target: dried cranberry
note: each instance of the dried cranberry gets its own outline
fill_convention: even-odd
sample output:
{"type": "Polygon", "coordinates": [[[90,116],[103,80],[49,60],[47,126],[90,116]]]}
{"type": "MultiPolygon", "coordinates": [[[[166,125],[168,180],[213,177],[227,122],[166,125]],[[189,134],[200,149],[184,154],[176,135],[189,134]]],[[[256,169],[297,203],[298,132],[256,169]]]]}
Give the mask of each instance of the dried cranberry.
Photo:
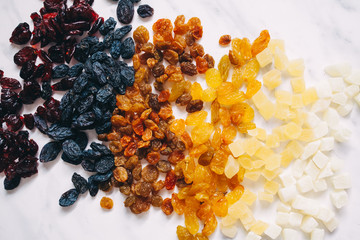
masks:
{"type": "Polygon", "coordinates": [[[49,56],[45,51],[41,50],[39,50],[38,53],[39,58],[45,63],[51,63],[53,62],[49,56]]]}
{"type": "Polygon", "coordinates": [[[25,63],[22,67],[20,71],[20,77],[25,80],[29,79],[33,74],[35,71],[35,61],[29,61],[25,63]]]}
{"type": "Polygon", "coordinates": [[[10,39],[10,42],[21,45],[21,44],[25,44],[30,40],[31,36],[31,32],[30,32],[28,23],[24,22],[25,23],[20,23],[14,30],[10,39]]]}
{"type": "Polygon", "coordinates": [[[13,132],[17,131],[23,126],[23,122],[21,120],[20,116],[15,114],[8,114],[10,115],[6,115],[4,121],[5,119],[6,125],[7,125],[9,129],[10,127],[13,132]]]}
{"type": "Polygon", "coordinates": [[[25,114],[23,115],[24,119],[23,120],[26,127],[30,130],[32,130],[34,127],[34,118],[32,114],[25,114]]]}
{"type": "Polygon", "coordinates": [[[19,97],[20,97],[22,103],[27,104],[32,104],[36,99],[40,97],[41,93],[40,85],[35,81],[26,81],[28,82],[24,82],[23,90],[19,93],[19,97]]]}
{"type": "Polygon", "coordinates": [[[50,58],[52,62],[57,63],[64,63],[65,57],[65,51],[63,46],[61,45],[57,45],[50,47],[48,50],[49,58],[50,58]]]}
{"type": "Polygon", "coordinates": [[[1,87],[6,88],[12,89],[13,90],[21,88],[20,82],[17,80],[13,78],[10,78],[4,77],[0,79],[0,83],[1,87]]]}
{"type": "Polygon", "coordinates": [[[1,102],[2,108],[5,113],[9,113],[9,114],[18,112],[22,106],[22,104],[19,98],[18,94],[10,89],[3,88],[1,91],[1,102]]]}
{"type": "Polygon", "coordinates": [[[19,66],[21,66],[25,63],[29,61],[35,61],[37,57],[37,54],[35,49],[27,46],[28,47],[25,47],[19,51],[14,55],[14,63],[19,66]]]}

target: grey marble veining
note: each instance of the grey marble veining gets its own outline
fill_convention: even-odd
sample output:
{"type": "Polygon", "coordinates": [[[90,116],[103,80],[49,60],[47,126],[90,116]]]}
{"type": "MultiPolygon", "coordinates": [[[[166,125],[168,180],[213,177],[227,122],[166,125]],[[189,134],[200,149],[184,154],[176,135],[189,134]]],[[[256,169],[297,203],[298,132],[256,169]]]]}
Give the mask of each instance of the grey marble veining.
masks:
{"type": "MultiPolygon", "coordinates": [[[[311,85],[324,78],[323,68],[330,64],[345,61],[351,63],[354,69],[360,69],[360,0],[322,0],[318,1],[308,0],[299,1],[265,0],[165,0],[141,0],[155,8],[155,15],[149,20],[142,20],[135,14],[133,26],[143,25],[150,29],[154,21],[159,18],[169,18],[174,21],[177,15],[184,14],[187,19],[196,16],[200,18],[204,27],[204,35],[201,43],[218,63],[221,56],[227,53],[228,49],[218,45],[219,36],[229,34],[233,37],[255,39],[262,29],[268,29],[272,37],[285,40],[286,50],[290,59],[305,58],[307,84],[311,85]]],[[[72,187],[71,176],[74,171],[88,176],[80,167],[73,167],[58,159],[45,167],[41,164],[37,175],[23,181],[16,191],[6,192],[1,186],[0,193],[0,240],[16,240],[35,239],[39,240],[106,239],[176,239],[176,225],[184,225],[183,218],[174,214],[169,217],[164,216],[160,210],[152,208],[149,212],[136,217],[123,207],[124,198],[117,190],[110,193],[99,193],[94,199],[87,194],[80,197],[77,203],[66,210],[59,207],[58,200],[61,194],[72,187]],[[99,202],[104,195],[109,195],[114,201],[114,207],[110,212],[100,209],[99,202]]],[[[345,122],[354,132],[350,143],[343,144],[337,148],[337,153],[346,160],[345,167],[353,175],[353,188],[350,192],[349,205],[337,213],[340,220],[340,227],[332,234],[326,234],[326,240],[358,239],[360,234],[360,208],[358,202],[360,195],[359,176],[360,166],[358,158],[359,153],[360,131],[358,122],[360,118],[359,108],[357,106],[351,116],[345,122]]],[[[10,45],[8,40],[14,27],[20,22],[26,21],[30,23],[30,13],[40,10],[42,0],[0,0],[0,69],[4,69],[7,76],[18,77],[18,69],[11,59],[19,47],[10,45]]],[[[94,9],[103,17],[115,16],[116,2],[108,0],[95,0],[94,9]]],[[[31,131],[31,135],[39,144],[40,149],[48,140],[36,131],[31,131]]],[[[269,211],[259,204],[255,215],[260,217],[269,211]]],[[[218,230],[210,239],[225,239],[218,230]]],[[[236,239],[243,239],[244,231],[240,228],[236,239]]],[[[30,107],[26,107],[25,111],[35,111],[30,107]]],[[[0,173],[0,181],[4,180],[4,175],[0,173]]]]}

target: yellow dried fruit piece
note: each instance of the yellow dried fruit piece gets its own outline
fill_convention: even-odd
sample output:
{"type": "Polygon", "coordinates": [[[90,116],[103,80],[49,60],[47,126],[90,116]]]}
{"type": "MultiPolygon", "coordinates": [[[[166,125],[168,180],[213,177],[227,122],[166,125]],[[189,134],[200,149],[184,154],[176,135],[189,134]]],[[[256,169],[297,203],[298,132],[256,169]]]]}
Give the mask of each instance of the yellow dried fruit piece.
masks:
{"type": "Polygon", "coordinates": [[[220,71],[214,68],[211,68],[207,70],[205,74],[205,79],[208,86],[215,89],[219,86],[220,86],[223,81],[221,77],[220,71]]]}
{"type": "Polygon", "coordinates": [[[263,91],[259,90],[261,91],[259,91],[253,96],[252,100],[256,107],[256,108],[260,109],[259,108],[263,107],[264,104],[269,101],[268,97],[263,93],[263,91]]]}
{"type": "Polygon", "coordinates": [[[197,217],[195,212],[191,211],[187,210],[189,211],[185,211],[184,215],[185,217],[185,225],[187,229],[188,229],[191,234],[196,234],[199,230],[199,221],[197,217]]]}
{"type": "Polygon", "coordinates": [[[194,126],[202,124],[206,119],[208,114],[206,111],[202,110],[196,112],[188,114],[188,115],[185,121],[185,124],[189,126],[194,126]]]}
{"type": "Polygon", "coordinates": [[[259,177],[261,176],[261,172],[258,170],[253,169],[251,170],[247,170],[245,173],[244,177],[250,180],[255,182],[258,181],[259,177]]]}
{"type": "Polygon", "coordinates": [[[228,192],[225,197],[226,197],[227,200],[229,205],[231,205],[238,201],[241,197],[244,191],[244,187],[242,185],[238,185],[240,186],[235,187],[232,191],[228,192]]]}
{"type": "Polygon", "coordinates": [[[255,157],[265,161],[267,157],[275,153],[274,152],[274,151],[268,147],[267,146],[264,146],[260,147],[258,151],[255,153],[255,157]]]}
{"type": "Polygon", "coordinates": [[[210,170],[219,175],[223,174],[225,169],[226,163],[227,165],[228,156],[226,153],[221,150],[218,150],[214,155],[212,160],[210,164],[210,170]]]}
{"type": "Polygon", "coordinates": [[[257,132],[258,134],[256,135],[256,139],[257,138],[262,141],[265,141],[266,139],[267,134],[265,129],[261,128],[257,128],[257,132]]]}
{"type": "Polygon", "coordinates": [[[239,200],[231,206],[230,206],[229,210],[229,214],[239,219],[241,219],[240,220],[244,227],[247,231],[251,228],[250,227],[256,223],[256,221],[251,210],[250,209],[242,200],[239,200]]]}
{"type": "Polygon", "coordinates": [[[274,153],[276,154],[273,154],[269,156],[264,160],[265,162],[265,169],[272,171],[279,168],[281,165],[281,155],[274,153]]]}
{"type": "Polygon", "coordinates": [[[267,135],[266,142],[265,144],[270,148],[276,148],[280,146],[280,140],[278,135],[274,134],[269,134],[271,135],[267,135]]]}
{"type": "Polygon", "coordinates": [[[201,101],[202,95],[203,90],[201,86],[198,82],[194,82],[191,86],[191,95],[193,100],[200,99],[201,101]]]}
{"type": "Polygon", "coordinates": [[[245,145],[243,147],[245,151],[249,156],[253,156],[256,152],[262,145],[263,144],[254,137],[252,137],[247,139],[246,139],[243,144],[245,145]]]}
{"type": "Polygon", "coordinates": [[[272,69],[263,75],[263,82],[266,87],[270,90],[271,90],[281,85],[282,82],[281,77],[281,73],[280,71],[276,69],[272,69]]]}
{"type": "Polygon", "coordinates": [[[233,142],[233,139],[236,137],[237,133],[237,128],[235,126],[231,125],[229,126],[224,128],[222,132],[221,136],[223,143],[227,145],[233,142]]]}
{"type": "Polygon", "coordinates": [[[305,82],[303,77],[298,77],[294,78],[290,78],[292,79],[290,80],[292,88],[294,93],[302,93],[305,89],[305,82]]]}
{"type": "Polygon", "coordinates": [[[240,54],[241,58],[240,63],[242,65],[246,62],[252,58],[251,45],[250,40],[246,38],[243,38],[240,43],[240,54]]]}
{"type": "Polygon", "coordinates": [[[301,135],[298,138],[298,140],[305,142],[310,142],[314,140],[314,134],[312,129],[302,129],[301,135]]]}
{"type": "Polygon", "coordinates": [[[242,73],[242,68],[239,66],[234,68],[231,80],[234,87],[236,88],[240,88],[242,85],[244,81],[242,73]]]}
{"type": "Polygon", "coordinates": [[[318,100],[318,97],[316,89],[313,87],[307,89],[303,92],[302,93],[303,104],[306,106],[313,103],[318,100]]]}
{"type": "Polygon", "coordinates": [[[250,130],[248,131],[248,135],[254,137],[256,137],[258,133],[258,129],[256,128],[257,129],[250,130]]]}
{"type": "Polygon", "coordinates": [[[251,98],[260,90],[261,86],[262,85],[260,81],[256,80],[253,80],[248,83],[247,88],[246,95],[245,93],[246,98],[250,99],[251,98]]]}
{"type": "Polygon", "coordinates": [[[241,76],[244,82],[250,82],[255,79],[260,69],[260,66],[256,58],[253,58],[246,63],[246,64],[241,67],[241,76]]]}
{"type": "Polygon", "coordinates": [[[297,59],[289,61],[287,68],[288,73],[292,76],[297,77],[303,76],[305,67],[304,64],[304,60],[302,59],[297,59]]]}
{"type": "Polygon", "coordinates": [[[284,121],[288,121],[288,120],[293,118],[294,117],[294,113],[291,110],[289,106],[285,104],[277,103],[275,107],[276,108],[275,111],[274,117],[280,120],[284,121]]]}
{"type": "Polygon", "coordinates": [[[174,120],[173,120],[169,127],[170,131],[171,131],[177,135],[177,136],[181,136],[185,131],[185,121],[182,119],[176,119],[174,120]]]}
{"type": "Polygon", "coordinates": [[[221,96],[228,95],[236,91],[237,91],[237,90],[234,85],[233,83],[229,82],[224,82],[216,89],[217,91],[218,96],[221,96]]]}
{"type": "Polygon", "coordinates": [[[201,156],[201,154],[205,153],[209,148],[204,144],[201,144],[201,145],[193,147],[189,152],[189,154],[191,157],[195,157],[197,158],[201,156]]]}
{"type": "Polygon", "coordinates": [[[256,128],[256,127],[255,123],[251,122],[245,123],[247,122],[243,123],[242,123],[238,125],[238,131],[241,133],[247,133],[248,130],[251,130],[256,128]]]}
{"type": "Polygon", "coordinates": [[[259,112],[264,119],[267,120],[268,120],[274,116],[275,110],[275,104],[271,103],[273,102],[268,101],[263,104],[261,108],[259,108],[259,112]]]}
{"type": "Polygon", "coordinates": [[[267,229],[269,225],[266,223],[260,220],[257,220],[255,224],[250,228],[250,232],[251,231],[258,235],[262,235],[266,229],[267,229]]]}
{"type": "Polygon", "coordinates": [[[232,143],[228,145],[231,152],[234,157],[237,157],[241,155],[245,152],[243,146],[243,140],[241,139],[239,139],[237,140],[232,143]]]}
{"type": "Polygon", "coordinates": [[[262,160],[254,160],[256,161],[252,161],[252,165],[253,169],[258,169],[264,166],[265,164],[266,163],[262,160]]]}
{"type": "Polygon", "coordinates": [[[292,153],[289,149],[284,149],[281,153],[281,166],[286,167],[288,167],[290,163],[291,163],[294,158],[293,154],[292,153]]]}
{"type": "Polygon", "coordinates": [[[238,162],[239,162],[241,167],[245,168],[247,170],[251,170],[253,167],[253,162],[250,156],[246,154],[242,155],[238,157],[238,162]]]}
{"type": "Polygon", "coordinates": [[[296,139],[301,136],[302,128],[300,126],[293,122],[287,123],[289,124],[284,125],[284,135],[289,139],[296,139]]]}
{"type": "Polygon", "coordinates": [[[208,89],[203,90],[202,97],[202,101],[207,102],[211,102],[215,100],[217,96],[217,91],[215,89],[211,88],[206,88],[208,89]]]}
{"type": "Polygon", "coordinates": [[[224,173],[226,177],[230,179],[231,178],[236,175],[239,170],[239,162],[230,155],[228,158],[227,162],[225,166],[224,173]]]}
{"type": "Polygon", "coordinates": [[[256,55],[256,58],[259,63],[260,67],[262,67],[262,68],[273,62],[273,56],[270,49],[269,48],[265,48],[264,50],[256,55]]]}
{"type": "MultiPolygon", "coordinates": [[[[220,60],[218,65],[218,69],[220,73],[222,80],[225,81],[227,80],[231,64],[230,60],[228,55],[224,55],[220,60]]],[[[215,86],[214,88],[216,88],[215,86]]]]}
{"type": "Polygon", "coordinates": [[[290,142],[289,142],[287,146],[284,148],[287,149],[292,153],[295,158],[296,158],[300,157],[303,152],[304,152],[304,148],[298,141],[294,140],[290,142]]]}
{"type": "MultiPolygon", "coordinates": [[[[237,217],[235,217],[231,215],[229,215],[225,216],[225,217],[221,219],[220,228],[223,227],[233,226],[237,221],[237,217]]],[[[229,210],[231,207],[230,205],[230,207],[229,210]]]]}
{"type": "Polygon", "coordinates": [[[241,198],[241,201],[248,205],[249,206],[251,206],[257,198],[256,194],[249,190],[250,189],[245,189],[243,194],[241,198]]]}
{"type": "Polygon", "coordinates": [[[275,93],[275,97],[277,102],[282,104],[291,105],[292,103],[292,95],[289,91],[283,90],[276,90],[275,93]]]}
{"type": "Polygon", "coordinates": [[[258,195],[258,199],[261,201],[265,201],[271,203],[272,203],[274,199],[274,195],[271,194],[266,192],[259,192],[258,195]]]}
{"type": "Polygon", "coordinates": [[[231,124],[231,120],[230,113],[228,109],[229,108],[221,107],[219,110],[219,115],[221,124],[225,127],[229,126],[231,124]]]}
{"type": "Polygon", "coordinates": [[[280,168],[278,168],[272,171],[265,169],[262,170],[262,174],[265,178],[266,180],[271,181],[277,177],[282,171],[282,169],[280,168]]]}
{"type": "Polygon", "coordinates": [[[288,65],[289,61],[288,58],[285,53],[281,49],[277,48],[275,48],[274,59],[274,65],[276,69],[281,70],[281,71],[286,69],[288,65]]]}
{"type": "Polygon", "coordinates": [[[284,40],[278,39],[270,39],[268,46],[268,47],[273,55],[275,53],[275,49],[278,48],[284,52],[285,52],[285,47],[284,40]]]}
{"type": "Polygon", "coordinates": [[[211,124],[206,122],[204,123],[196,126],[192,129],[191,134],[192,139],[195,146],[202,144],[208,141],[214,129],[214,126],[211,124]]]}
{"type": "Polygon", "coordinates": [[[280,184],[274,181],[267,181],[264,185],[264,190],[274,195],[278,192],[280,185],[280,184]]]}
{"type": "Polygon", "coordinates": [[[245,101],[246,98],[244,92],[240,91],[236,91],[227,95],[223,95],[219,96],[218,97],[217,99],[219,103],[226,106],[230,106],[235,104],[238,103],[245,101]]]}
{"type": "Polygon", "coordinates": [[[294,94],[292,97],[292,101],[291,108],[302,108],[304,106],[303,103],[302,95],[300,94],[294,94]]]}

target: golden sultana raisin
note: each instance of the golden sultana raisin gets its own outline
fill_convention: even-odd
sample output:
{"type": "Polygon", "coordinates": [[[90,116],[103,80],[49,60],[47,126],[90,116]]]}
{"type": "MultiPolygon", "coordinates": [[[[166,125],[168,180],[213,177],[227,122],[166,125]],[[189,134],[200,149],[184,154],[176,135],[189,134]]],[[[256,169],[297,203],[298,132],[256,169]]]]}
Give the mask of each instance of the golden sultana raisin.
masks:
{"type": "Polygon", "coordinates": [[[252,56],[254,57],[259,53],[261,52],[267,47],[270,40],[270,36],[268,30],[263,30],[260,34],[260,36],[256,39],[254,41],[251,47],[252,56]]]}
{"type": "Polygon", "coordinates": [[[175,28],[174,26],[174,33],[177,34],[183,35],[188,31],[189,27],[188,23],[185,23],[185,17],[184,15],[180,15],[176,17],[174,24],[175,28]]]}
{"type": "Polygon", "coordinates": [[[143,44],[149,41],[149,31],[143,26],[141,25],[135,29],[133,33],[133,38],[135,42],[136,43],[143,44]]]}
{"type": "Polygon", "coordinates": [[[161,210],[167,215],[170,215],[173,211],[173,207],[171,203],[171,199],[169,198],[165,198],[167,199],[164,199],[161,206],[161,210]]]}
{"type": "Polygon", "coordinates": [[[214,68],[211,68],[207,70],[205,74],[205,79],[208,86],[215,89],[219,86],[220,86],[223,81],[220,71],[214,68]]]}
{"type": "Polygon", "coordinates": [[[225,81],[227,80],[230,68],[231,63],[230,62],[229,57],[228,55],[224,55],[220,60],[218,67],[222,80],[225,81]]]}
{"type": "Polygon", "coordinates": [[[113,205],[113,201],[112,199],[107,197],[103,197],[100,202],[100,206],[105,209],[112,209],[113,205]]]}
{"type": "Polygon", "coordinates": [[[205,58],[198,56],[197,56],[195,60],[196,60],[196,65],[197,71],[201,74],[205,73],[207,71],[208,67],[208,63],[205,58]]]}
{"type": "Polygon", "coordinates": [[[229,44],[230,44],[231,40],[231,36],[229,35],[222,35],[219,40],[219,44],[223,46],[225,46],[229,44]]]}
{"type": "Polygon", "coordinates": [[[202,110],[197,112],[196,112],[188,114],[188,115],[185,121],[186,125],[193,126],[195,126],[203,123],[205,120],[208,114],[206,111],[202,110]]]}

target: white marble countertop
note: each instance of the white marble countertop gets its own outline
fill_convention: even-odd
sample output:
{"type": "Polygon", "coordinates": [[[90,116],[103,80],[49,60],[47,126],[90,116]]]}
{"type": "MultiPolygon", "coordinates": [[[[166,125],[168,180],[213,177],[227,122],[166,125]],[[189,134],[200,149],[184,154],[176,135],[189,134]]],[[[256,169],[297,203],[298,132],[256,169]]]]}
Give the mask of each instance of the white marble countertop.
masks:
{"type": "MultiPolygon", "coordinates": [[[[287,54],[290,59],[305,58],[306,83],[310,85],[324,78],[323,68],[330,64],[347,61],[355,68],[360,69],[360,32],[358,24],[360,23],[360,0],[305,0],[301,1],[261,0],[248,1],[242,0],[166,0],[142,0],[141,3],[151,5],[155,10],[154,16],[144,21],[135,14],[133,25],[144,25],[150,29],[154,21],[159,18],[169,18],[173,21],[177,15],[184,14],[187,19],[196,16],[200,18],[204,27],[204,34],[201,43],[217,62],[229,50],[218,45],[219,36],[229,34],[233,37],[247,37],[252,40],[257,37],[261,30],[268,29],[271,37],[285,40],[287,54]]],[[[184,225],[184,219],[176,215],[166,216],[158,209],[153,208],[148,212],[139,216],[134,215],[123,207],[124,197],[117,191],[106,193],[100,192],[94,199],[88,194],[81,195],[75,205],[69,208],[62,208],[57,204],[61,194],[72,187],[71,178],[74,171],[87,176],[80,166],[75,167],[65,163],[59,158],[52,163],[39,165],[39,174],[23,180],[17,190],[6,192],[0,183],[0,240],[11,240],[35,239],[39,240],[104,239],[176,239],[176,225],[184,225]],[[99,207],[100,199],[107,194],[114,200],[114,208],[108,212],[99,207]]],[[[359,203],[360,195],[359,176],[360,132],[357,122],[360,118],[360,109],[357,105],[351,115],[344,122],[353,132],[351,140],[336,147],[336,153],[345,160],[345,167],[352,175],[353,188],[349,191],[350,197],[348,206],[337,212],[340,222],[339,228],[332,234],[327,233],[325,240],[360,239],[360,208],[359,203]]],[[[6,75],[20,79],[18,75],[19,70],[11,60],[18,47],[10,45],[8,40],[12,31],[18,23],[26,21],[30,24],[30,13],[40,10],[43,0],[17,0],[7,1],[1,0],[0,5],[0,69],[4,70],[6,75]]],[[[94,10],[104,17],[115,16],[116,2],[109,0],[95,0],[94,10]]],[[[39,144],[40,149],[48,139],[33,129],[30,134],[39,144]]],[[[210,239],[225,239],[218,230],[210,239]]],[[[244,233],[241,229],[235,239],[243,239],[244,233]]],[[[24,112],[34,111],[31,106],[26,106],[24,112]]],[[[0,176],[1,183],[4,178],[3,172],[0,176]]],[[[35,104],[41,104],[40,99],[35,104]]]]}

